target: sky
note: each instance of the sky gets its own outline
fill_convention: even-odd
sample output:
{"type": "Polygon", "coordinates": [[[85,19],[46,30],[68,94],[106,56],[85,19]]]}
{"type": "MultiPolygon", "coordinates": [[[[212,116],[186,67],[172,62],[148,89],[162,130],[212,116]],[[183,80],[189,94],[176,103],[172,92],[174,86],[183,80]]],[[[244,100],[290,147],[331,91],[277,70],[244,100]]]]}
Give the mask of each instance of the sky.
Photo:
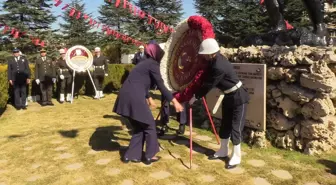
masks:
{"type": "MultiPolygon", "coordinates": [[[[95,18],[99,16],[98,12],[98,8],[102,3],[103,5],[104,0],[83,0],[83,1],[86,5],[86,12],[88,13],[92,13],[93,17],[95,17],[95,18]]],[[[196,11],[193,4],[193,0],[183,0],[183,10],[184,14],[183,19],[196,14],[196,11]]],[[[58,7],[53,7],[53,9],[52,10],[54,15],[59,16],[57,15],[62,15],[62,12],[61,7],[64,4],[68,3],[72,0],[63,0],[63,2],[61,6],[58,7]]],[[[59,28],[59,22],[63,21],[61,20],[63,19],[59,17],[57,22],[53,24],[52,28],[59,28]]],[[[163,21],[164,23],[164,20],[160,20],[163,21]]],[[[2,0],[0,0],[0,1],[4,1],[2,0]]]]}

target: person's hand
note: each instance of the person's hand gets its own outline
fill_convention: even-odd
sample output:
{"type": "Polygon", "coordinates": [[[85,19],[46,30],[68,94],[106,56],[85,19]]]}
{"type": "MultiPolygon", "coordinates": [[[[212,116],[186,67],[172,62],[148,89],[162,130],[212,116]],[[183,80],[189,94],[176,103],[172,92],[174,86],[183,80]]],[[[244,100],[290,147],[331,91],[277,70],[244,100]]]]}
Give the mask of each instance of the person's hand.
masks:
{"type": "Polygon", "coordinates": [[[105,76],[107,77],[108,75],[106,72],[105,76]]]}
{"type": "Polygon", "coordinates": [[[13,85],[13,81],[11,80],[9,80],[10,85],[13,85]]]}
{"type": "Polygon", "coordinates": [[[147,99],[148,106],[149,106],[153,109],[155,109],[157,106],[152,98],[151,97],[147,99]]]}
{"type": "Polygon", "coordinates": [[[27,79],[26,82],[28,84],[30,84],[30,79],[27,79]]]}
{"type": "Polygon", "coordinates": [[[56,78],[52,78],[53,83],[56,83],[56,78]]]}
{"type": "Polygon", "coordinates": [[[37,85],[39,85],[40,81],[41,80],[37,79],[35,80],[37,85]]]}
{"type": "Polygon", "coordinates": [[[184,108],[174,97],[173,101],[172,101],[175,108],[176,112],[181,112],[185,109],[184,108]]]}
{"type": "Polygon", "coordinates": [[[196,100],[197,102],[196,96],[195,98],[195,94],[189,101],[189,105],[193,105],[196,100]]]}
{"type": "Polygon", "coordinates": [[[64,75],[60,75],[60,79],[63,80],[64,79],[64,75]]]}

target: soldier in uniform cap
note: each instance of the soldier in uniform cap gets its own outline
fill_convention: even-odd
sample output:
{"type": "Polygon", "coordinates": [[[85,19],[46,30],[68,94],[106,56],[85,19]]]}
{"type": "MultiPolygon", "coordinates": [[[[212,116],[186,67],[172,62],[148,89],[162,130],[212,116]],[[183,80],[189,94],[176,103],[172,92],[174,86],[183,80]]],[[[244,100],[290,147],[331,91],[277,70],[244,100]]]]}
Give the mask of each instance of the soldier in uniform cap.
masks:
{"type": "Polygon", "coordinates": [[[30,71],[28,63],[28,60],[24,57],[20,56],[20,52],[16,47],[13,51],[13,57],[9,57],[8,60],[7,73],[8,71],[8,79],[11,86],[12,84],[14,91],[14,105],[17,110],[24,109],[25,111],[26,107],[27,89],[27,84],[31,83],[30,82],[30,71]]]}
{"type": "Polygon", "coordinates": [[[107,76],[108,76],[108,64],[109,60],[104,56],[101,55],[101,49],[98,47],[96,47],[95,50],[95,56],[93,62],[93,70],[94,68],[93,75],[93,79],[97,90],[96,95],[94,98],[96,99],[104,97],[103,92],[103,87],[104,77],[107,76]]]}
{"type": "Polygon", "coordinates": [[[132,60],[132,63],[135,65],[139,64],[140,62],[146,59],[147,59],[147,57],[144,52],[144,46],[140,45],[142,46],[139,46],[139,52],[137,52],[132,60]]]}
{"type": "Polygon", "coordinates": [[[41,105],[43,106],[47,106],[48,105],[53,106],[52,99],[52,94],[53,84],[56,83],[56,76],[55,67],[51,59],[45,55],[47,54],[45,49],[41,49],[40,52],[40,57],[37,58],[35,66],[35,76],[36,82],[39,86],[40,84],[40,88],[42,95],[42,101],[41,105]]]}
{"type": "Polygon", "coordinates": [[[67,65],[65,59],[65,55],[66,53],[64,49],[60,49],[59,51],[61,56],[59,60],[57,61],[56,65],[57,77],[60,84],[60,95],[59,97],[60,103],[64,103],[65,99],[65,94],[67,94],[66,99],[67,103],[71,101],[71,85],[72,81],[71,70],[67,65]]]}

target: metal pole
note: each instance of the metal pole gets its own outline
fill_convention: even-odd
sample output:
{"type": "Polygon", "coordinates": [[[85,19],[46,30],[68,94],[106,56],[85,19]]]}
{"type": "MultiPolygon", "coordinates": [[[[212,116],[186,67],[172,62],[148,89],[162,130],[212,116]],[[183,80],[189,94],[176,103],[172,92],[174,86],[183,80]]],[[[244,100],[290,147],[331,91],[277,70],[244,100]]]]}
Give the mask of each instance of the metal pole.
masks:
{"type": "Polygon", "coordinates": [[[209,119],[214,133],[216,137],[216,139],[219,145],[220,143],[219,138],[215,128],[213,120],[207,105],[206,101],[204,97],[202,97],[203,103],[204,106],[207,112],[208,116],[209,119]]]}
{"type": "MultiPolygon", "coordinates": [[[[95,85],[93,79],[89,70],[87,70],[88,73],[91,81],[93,85],[96,95],[97,95],[97,90],[95,85]]],[[[100,96],[98,96],[98,99],[100,99],[100,96]]]]}
{"type": "Polygon", "coordinates": [[[75,75],[76,73],[74,69],[73,74],[73,78],[72,87],[72,91],[71,104],[73,103],[73,98],[74,100],[73,96],[74,98],[74,89],[75,75]]]}
{"type": "Polygon", "coordinates": [[[193,147],[192,142],[193,144],[192,131],[193,126],[192,119],[192,109],[190,106],[189,110],[189,114],[190,120],[188,121],[190,121],[189,125],[190,137],[190,170],[192,167],[192,163],[193,151],[193,147]]]}

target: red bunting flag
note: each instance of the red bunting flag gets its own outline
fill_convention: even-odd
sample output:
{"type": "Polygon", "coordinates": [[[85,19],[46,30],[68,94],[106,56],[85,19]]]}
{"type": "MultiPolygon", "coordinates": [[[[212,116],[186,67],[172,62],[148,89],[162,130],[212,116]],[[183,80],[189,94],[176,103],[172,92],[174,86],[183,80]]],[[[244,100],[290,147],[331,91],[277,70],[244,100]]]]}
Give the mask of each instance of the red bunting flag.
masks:
{"type": "Polygon", "coordinates": [[[149,21],[148,19],[148,24],[151,24],[153,20],[153,17],[150,15],[148,15],[149,21]]]}
{"type": "Polygon", "coordinates": [[[91,26],[93,23],[93,19],[91,17],[89,23],[91,26]]]}
{"type": "Polygon", "coordinates": [[[101,23],[98,23],[97,28],[99,28],[101,23]]]}
{"type": "Polygon", "coordinates": [[[83,17],[85,18],[83,19],[88,19],[90,17],[86,14],[85,13],[83,17]]]}
{"type": "Polygon", "coordinates": [[[137,16],[138,10],[138,9],[135,5],[134,7],[134,11],[133,12],[134,16],[137,16]]]}
{"type": "Polygon", "coordinates": [[[116,0],[115,7],[117,7],[118,8],[120,4],[120,0],[116,0]]]}
{"type": "Polygon", "coordinates": [[[163,31],[164,33],[168,33],[169,29],[169,27],[167,25],[163,24],[163,31]]]}
{"type": "Polygon", "coordinates": [[[35,45],[39,45],[40,40],[39,39],[35,39],[34,42],[35,45]]]}
{"type": "Polygon", "coordinates": [[[58,7],[62,2],[61,0],[55,0],[56,5],[55,3],[54,6],[58,7]]]}
{"type": "Polygon", "coordinates": [[[146,15],[146,13],[144,11],[140,10],[139,12],[139,16],[142,20],[146,15]]]}
{"type": "Polygon", "coordinates": [[[43,40],[40,44],[41,47],[45,47],[45,44],[43,40]]]}
{"type": "Polygon", "coordinates": [[[79,19],[81,16],[81,12],[79,10],[77,13],[76,19],[79,19]]]}
{"type": "Polygon", "coordinates": [[[126,9],[127,4],[128,2],[129,1],[125,0],[123,2],[123,8],[126,9]]]}
{"type": "Polygon", "coordinates": [[[16,40],[19,36],[19,31],[16,31],[14,35],[14,37],[16,40]]]}
{"type": "Polygon", "coordinates": [[[72,8],[69,13],[69,16],[72,17],[76,12],[77,11],[73,8],[72,8]]]}
{"type": "Polygon", "coordinates": [[[11,28],[6,25],[3,31],[3,34],[7,34],[5,33],[11,28]]]}
{"type": "Polygon", "coordinates": [[[61,9],[63,10],[69,7],[71,5],[67,4],[61,9]]]}

